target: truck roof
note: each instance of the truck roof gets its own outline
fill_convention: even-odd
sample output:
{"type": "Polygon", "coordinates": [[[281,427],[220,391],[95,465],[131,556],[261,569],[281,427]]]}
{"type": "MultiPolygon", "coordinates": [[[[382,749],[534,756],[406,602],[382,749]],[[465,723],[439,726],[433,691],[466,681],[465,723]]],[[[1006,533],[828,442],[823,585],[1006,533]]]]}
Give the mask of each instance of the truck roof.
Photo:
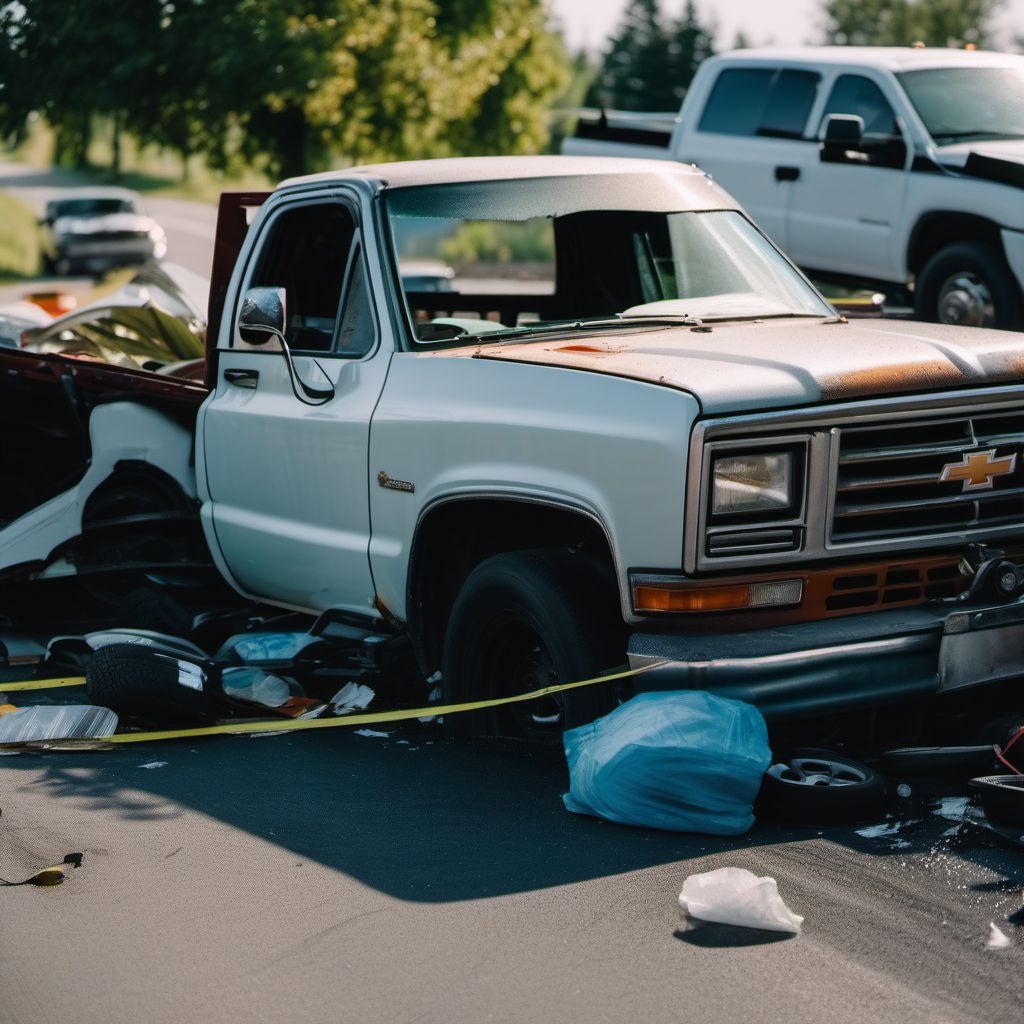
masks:
{"type": "Polygon", "coordinates": [[[431,185],[461,184],[486,181],[520,180],[526,178],[561,178],[603,175],[680,174],[702,179],[705,174],[694,166],[664,160],[573,156],[518,156],[500,157],[448,158],[364,165],[283,180],[279,188],[336,182],[343,179],[360,178],[377,183],[381,187],[409,187],[431,185]]]}
{"type": "Polygon", "coordinates": [[[770,62],[775,64],[840,65],[857,65],[896,72],[917,69],[940,67],[1003,66],[1024,64],[1024,56],[988,51],[930,47],[894,47],[820,46],[814,47],[772,48],[737,50],[721,54],[709,60],[717,62],[770,62]]]}

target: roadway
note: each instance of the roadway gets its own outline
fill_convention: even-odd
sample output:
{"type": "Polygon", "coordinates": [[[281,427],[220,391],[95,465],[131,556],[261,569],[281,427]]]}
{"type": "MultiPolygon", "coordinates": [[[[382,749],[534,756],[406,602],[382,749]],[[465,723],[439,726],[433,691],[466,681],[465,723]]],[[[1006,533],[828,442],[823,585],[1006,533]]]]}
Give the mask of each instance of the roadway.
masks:
{"type": "Polygon", "coordinates": [[[105,1023],[142,1017],[154,1024],[197,1022],[437,1022],[676,1022],[927,1024],[1018,1020],[1024,995],[1024,932],[1004,920],[1021,906],[1022,854],[981,829],[924,812],[898,834],[868,839],[851,828],[807,829],[759,824],[739,839],[670,834],[613,825],[567,813],[560,804],[567,777],[561,753],[501,742],[448,745],[437,728],[414,726],[382,738],[337,731],[255,738],[227,737],[101,751],[7,757],[0,767],[0,876],[12,880],[78,852],[85,858],[61,888],[0,888],[0,1021],[105,1023]],[[798,938],[710,925],[681,929],[676,900],[686,875],[728,864],[774,876],[788,905],[807,920],[798,938]],[[993,920],[1014,943],[998,952],[984,947],[993,920]]]}

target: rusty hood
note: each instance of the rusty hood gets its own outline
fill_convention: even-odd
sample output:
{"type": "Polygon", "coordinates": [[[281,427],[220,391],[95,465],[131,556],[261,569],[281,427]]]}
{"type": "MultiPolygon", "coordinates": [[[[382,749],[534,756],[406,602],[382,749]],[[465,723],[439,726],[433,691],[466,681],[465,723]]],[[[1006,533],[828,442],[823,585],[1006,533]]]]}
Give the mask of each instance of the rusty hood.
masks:
{"type": "Polygon", "coordinates": [[[693,393],[706,413],[753,411],[878,396],[1024,382],[1024,334],[899,321],[863,320],[846,323],[788,319],[714,324],[707,334],[685,326],[633,327],[624,331],[578,331],[526,341],[495,343],[431,353],[442,358],[474,358],[539,364],[636,379],[693,393]]]}

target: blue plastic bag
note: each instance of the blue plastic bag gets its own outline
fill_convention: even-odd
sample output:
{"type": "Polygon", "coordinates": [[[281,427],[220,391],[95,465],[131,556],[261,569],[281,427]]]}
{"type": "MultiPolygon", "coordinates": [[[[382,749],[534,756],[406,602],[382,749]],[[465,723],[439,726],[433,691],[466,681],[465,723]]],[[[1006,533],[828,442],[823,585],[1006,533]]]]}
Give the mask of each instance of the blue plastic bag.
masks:
{"type": "Polygon", "coordinates": [[[751,808],[771,759],[764,718],[755,706],[699,691],[643,692],[595,722],[566,732],[563,738],[570,776],[570,791],[562,797],[567,810],[621,823],[677,831],[732,835],[746,831],[755,820],[751,808]]]}

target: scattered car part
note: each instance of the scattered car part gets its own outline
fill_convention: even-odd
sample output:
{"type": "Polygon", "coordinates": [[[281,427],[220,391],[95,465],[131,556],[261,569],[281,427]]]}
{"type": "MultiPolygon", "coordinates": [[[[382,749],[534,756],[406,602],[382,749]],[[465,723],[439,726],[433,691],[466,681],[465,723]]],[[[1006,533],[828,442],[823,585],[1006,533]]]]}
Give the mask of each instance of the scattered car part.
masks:
{"type": "Polygon", "coordinates": [[[804,918],[792,912],[779,894],[776,880],[770,876],[758,877],[748,870],[729,866],[689,876],[684,882],[678,904],[685,915],[705,921],[750,928],[799,934],[804,918]]]}
{"type": "Polygon", "coordinates": [[[563,738],[570,779],[569,792],[563,796],[563,803],[571,812],[593,815],[620,823],[678,831],[728,835],[744,833],[753,823],[752,807],[763,773],[771,759],[764,718],[753,705],[721,698],[702,691],[640,693],[599,720],[566,732],[563,738]]]}
{"type": "Polygon", "coordinates": [[[785,758],[775,762],[765,773],[755,807],[756,815],[801,824],[856,823],[877,817],[883,806],[885,795],[885,783],[881,775],[868,766],[838,753],[810,748],[796,749],[785,758]]]}
{"type": "Polygon", "coordinates": [[[993,775],[973,779],[970,784],[979,796],[986,816],[993,825],[1002,828],[1024,831],[1024,775],[993,775]]]}
{"type": "Polygon", "coordinates": [[[879,764],[880,771],[889,779],[931,777],[956,778],[968,779],[995,770],[996,756],[992,744],[969,746],[915,747],[889,750],[883,754],[879,764]]]}
{"type": "Polygon", "coordinates": [[[118,715],[106,707],[89,705],[42,705],[33,707],[23,708],[0,717],[0,745],[30,743],[55,740],[82,739],[102,739],[113,735],[118,725],[118,715]]]}
{"type": "Polygon", "coordinates": [[[202,723],[213,721],[224,708],[225,702],[219,686],[219,667],[210,660],[187,657],[173,647],[163,648],[154,644],[112,643],[97,650],[90,661],[86,675],[86,692],[90,700],[101,703],[118,711],[121,715],[159,723],[163,725],[202,723]]]}

